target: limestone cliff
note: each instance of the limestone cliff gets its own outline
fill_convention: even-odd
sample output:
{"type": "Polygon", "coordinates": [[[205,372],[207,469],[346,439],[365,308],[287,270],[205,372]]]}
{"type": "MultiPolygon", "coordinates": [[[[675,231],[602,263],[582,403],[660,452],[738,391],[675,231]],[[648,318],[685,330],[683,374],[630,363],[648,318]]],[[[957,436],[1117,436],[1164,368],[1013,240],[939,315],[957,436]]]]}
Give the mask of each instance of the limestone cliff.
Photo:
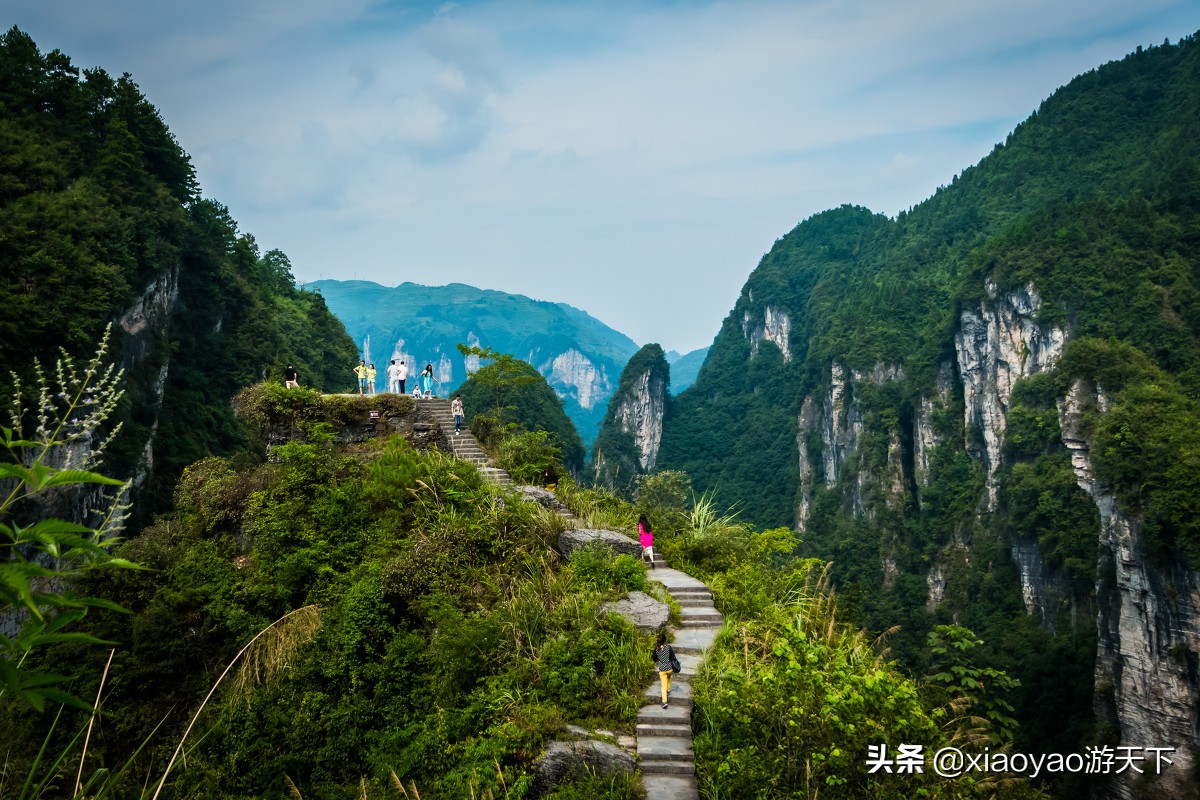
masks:
{"type": "Polygon", "coordinates": [[[990,279],[985,285],[987,298],[976,307],[963,310],[954,340],[964,397],[968,449],[983,462],[986,473],[986,487],[982,505],[988,512],[996,509],[996,474],[999,467],[1009,401],[1015,380],[1046,370],[1053,366],[1061,356],[1067,337],[1065,330],[1054,326],[1041,324],[1036,320],[1042,301],[1032,285],[1001,293],[990,279]],[[982,437],[982,447],[973,444],[976,433],[982,437]]]}
{"type": "MultiPolygon", "coordinates": [[[[1092,444],[1085,420],[1086,412],[1105,411],[1106,399],[1102,389],[1076,379],[1058,405],[1063,440],[1070,451],[1078,484],[1094,500],[1100,512],[1100,552],[1096,590],[1099,609],[1095,708],[1097,718],[1115,728],[1122,745],[1138,747],[1174,746],[1173,766],[1165,772],[1160,788],[1169,797],[1183,797],[1196,787],[1191,780],[1200,752],[1198,665],[1197,655],[1200,651],[1200,575],[1176,564],[1166,569],[1155,568],[1144,549],[1141,519],[1124,511],[1108,488],[1094,476],[1091,455],[1092,444]]],[[[1108,796],[1130,800],[1141,795],[1136,792],[1136,775],[1128,774],[1114,781],[1108,796]]]]}
{"type": "Polygon", "coordinates": [[[603,426],[592,451],[594,477],[596,481],[627,492],[638,474],[652,470],[657,463],[668,396],[669,370],[662,348],[655,343],[642,348],[629,362],[622,373],[617,390],[609,403],[603,426]]]}
{"type": "MultiPolygon", "coordinates": [[[[1038,322],[1042,302],[1033,284],[1005,291],[988,281],[983,301],[962,310],[954,337],[956,360],[942,363],[931,386],[912,404],[911,440],[904,440],[900,427],[863,407],[864,392],[905,380],[902,368],[879,364],[870,370],[853,371],[833,362],[826,387],[805,397],[796,420],[799,480],[795,525],[801,535],[808,535],[816,490],[839,493],[849,514],[868,518],[886,508],[899,509],[910,496],[921,506],[930,479],[932,454],[938,447],[957,447],[946,421],[961,410],[963,451],[977,464],[983,480],[976,510],[976,528],[987,531],[1005,512],[999,506],[1001,479],[1011,461],[1004,448],[1015,383],[1055,368],[1071,335],[1068,328],[1038,322]]],[[[1200,575],[1178,564],[1156,568],[1144,550],[1140,517],[1125,510],[1111,491],[1094,477],[1088,417],[1107,411],[1105,392],[1076,379],[1056,406],[1062,444],[1069,450],[1077,482],[1099,509],[1099,561],[1095,574],[1095,600],[1079,597],[1063,569],[1049,564],[1037,540],[1012,536],[1007,544],[1024,610],[1053,635],[1064,618],[1070,630],[1095,624],[1099,632],[1095,657],[1095,714],[1115,730],[1123,746],[1177,748],[1159,786],[1170,797],[1184,797],[1200,748],[1197,726],[1200,686],[1200,575]]],[[[969,531],[961,530],[945,543],[924,574],[928,611],[936,613],[956,579],[977,556],[969,531]]],[[[880,540],[879,575],[885,589],[895,581],[897,569],[888,541],[880,540]]],[[[1105,788],[1103,797],[1134,798],[1134,776],[1120,776],[1105,788]]]]}

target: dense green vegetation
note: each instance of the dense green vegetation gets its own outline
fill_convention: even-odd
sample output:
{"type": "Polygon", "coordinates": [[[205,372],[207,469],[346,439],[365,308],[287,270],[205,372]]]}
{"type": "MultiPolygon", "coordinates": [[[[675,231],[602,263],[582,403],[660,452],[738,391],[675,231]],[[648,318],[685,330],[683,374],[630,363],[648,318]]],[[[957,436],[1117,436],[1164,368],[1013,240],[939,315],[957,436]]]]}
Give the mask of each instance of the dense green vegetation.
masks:
{"type": "Polygon", "coordinates": [[[631,496],[637,478],[643,471],[641,465],[642,454],[631,434],[623,430],[617,418],[617,412],[623,405],[643,402],[635,396],[643,378],[650,393],[662,392],[665,401],[669,402],[666,392],[670,381],[670,368],[660,345],[652,343],[643,347],[629,360],[622,372],[617,389],[610,400],[603,424],[592,449],[591,460],[591,477],[594,482],[627,497],[631,496]]]}
{"type": "Polygon", "coordinates": [[[14,371],[28,383],[33,357],[51,364],[62,346],[75,353],[89,350],[109,322],[115,322],[114,350],[126,367],[127,405],[119,412],[125,427],[113,450],[113,467],[127,476],[141,463],[147,439],[154,438],[153,472],[139,490],[139,519],[169,506],[171,488],[184,466],[209,453],[230,453],[242,438],[227,401],[241,387],[295,363],[304,384],[329,391],[348,388],[357,350],[319,295],[295,289],[287,257],[276,249],[263,253],[251,235],[240,232],[224,206],[201,197],[189,158],[129,75],[114,79],[101,69],[78,70],[62,52],[41,53],[28,35],[14,28],[0,38],[0,299],[0,381],[14,371]]]}
{"type": "Polygon", "coordinates": [[[798,553],[830,560],[843,611],[876,632],[900,624],[890,643],[907,668],[920,673],[931,666],[925,636],[937,625],[958,622],[980,633],[982,658],[1021,679],[1014,696],[1020,745],[1041,751],[1078,749],[1091,723],[1095,626],[1071,615],[1094,616],[1099,514],[1076,480],[1060,435],[1057,402],[1076,378],[1102,391],[1108,410],[1089,409],[1087,422],[1096,474],[1144,524],[1149,553],[1159,567],[1200,564],[1196,474],[1200,337],[1200,42],[1189,36],[1177,44],[1149,48],[1081,76],[1054,94],[987,157],[919,205],[892,218],[848,206],[814,215],[779,240],[755,269],[717,338],[695,384],[676,398],[665,425],[659,466],[687,471],[698,489],[762,526],[793,525],[802,499],[810,504],[798,553]],[[1042,299],[1036,322],[1064,327],[1072,338],[1057,369],[1015,386],[1007,417],[996,513],[980,515],[985,477],[980,430],[965,427],[954,339],[963,312],[1027,285],[1042,299]],[[821,415],[834,363],[851,375],[844,400],[862,422],[853,451],[840,456],[838,484],[825,486],[822,431],[796,439],[804,399],[812,398],[821,415]],[[1051,578],[1065,587],[1056,609],[1030,617],[1018,592],[1013,543],[1035,542],[1051,578]],[[916,475],[915,422],[928,398],[934,398],[933,427],[937,437],[924,475],[916,475]],[[768,312],[791,321],[785,348],[750,334],[763,330],[768,312]],[[804,497],[797,460],[802,448],[814,470],[810,496],[804,497]],[[948,396],[941,400],[934,384],[944,368],[952,370],[948,396]],[[892,376],[881,381],[866,376],[882,364],[892,376]],[[941,603],[928,603],[936,583],[941,603]]]}
{"type": "MultiPolygon", "coordinates": [[[[649,637],[600,610],[600,602],[646,586],[646,570],[636,558],[589,550],[562,564],[551,546],[564,521],[538,506],[519,502],[483,482],[473,466],[433,451],[419,454],[399,435],[349,447],[336,446],[329,431],[343,410],[321,421],[309,392],[263,385],[241,393],[238,404],[254,426],[292,418],[302,430],[301,440],[275,447],[268,462],[210,457],[188,466],[175,491],[176,510],[119,550],[121,555],[150,569],[87,581],[88,593],[124,604],[131,617],[103,616],[89,630],[117,646],[106,684],[101,735],[88,754],[88,769],[123,763],[150,737],[132,773],[157,772],[217,675],[252,637],[289,614],[300,614],[268,648],[253,651],[239,674],[216,693],[189,742],[185,768],[171,778],[178,795],[231,797],[283,796],[290,781],[308,797],[397,796],[397,779],[424,798],[524,797],[542,744],[572,722],[610,729],[630,729],[642,689],[652,678],[649,637]]],[[[5,753],[11,763],[27,767],[51,718],[6,703],[0,719],[0,740],[28,743],[5,753]]],[[[100,652],[67,646],[38,661],[39,667],[76,672],[75,691],[94,694],[103,664],[100,652]]],[[[601,797],[631,797],[632,787],[619,781],[601,797]]],[[[83,714],[59,722],[60,732],[87,721],[83,714]]],[[[52,745],[68,748],[68,740],[54,734],[52,745]]],[[[62,769],[74,773],[77,751],[62,769]]]]}

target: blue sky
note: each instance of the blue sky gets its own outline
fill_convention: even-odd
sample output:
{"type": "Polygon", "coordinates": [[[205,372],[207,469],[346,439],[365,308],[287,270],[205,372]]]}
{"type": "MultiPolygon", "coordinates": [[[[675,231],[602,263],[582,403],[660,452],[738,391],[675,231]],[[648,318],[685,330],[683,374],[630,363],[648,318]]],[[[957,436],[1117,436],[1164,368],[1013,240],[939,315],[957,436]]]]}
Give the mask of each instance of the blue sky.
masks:
{"type": "Polygon", "coordinates": [[[1133,50],[1200,30],[1200,4],[1190,0],[1013,0],[1002,4],[949,0],[828,0],[824,2],[542,2],[538,0],[446,3],[363,0],[106,0],[4,0],[0,22],[28,31],[43,50],[62,49],[79,66],[131,73],[193,158],[204,193],[223,203],[262,247],[286,251],[300,280],[351,278],[436,285],[455,281],[576,305],[637,340],[685,351],[709,344],[750,272],[776,239],[813,213],[848,202],[890,214],[918,203],[985,154],[1046,97],[1076,75],[1133,50]]]}

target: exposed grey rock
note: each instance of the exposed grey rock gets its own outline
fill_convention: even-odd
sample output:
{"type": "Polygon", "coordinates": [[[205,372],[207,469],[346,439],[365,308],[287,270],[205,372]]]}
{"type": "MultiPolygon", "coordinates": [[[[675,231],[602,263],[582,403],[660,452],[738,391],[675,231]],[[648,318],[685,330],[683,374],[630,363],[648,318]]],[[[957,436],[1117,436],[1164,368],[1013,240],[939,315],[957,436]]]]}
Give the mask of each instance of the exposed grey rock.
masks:
{"type": "Polygon", "coordinates": [[[791,360],[790,337],[791,322],[789,314],[784,310],[774,308],[768,305],[764,307],[761,321],[750,309],[744,310],[742,323],[743,333],[751,345],[751,358],[757,355],[759,343],[765,339],[775,344],[781,351],[785,364],[791,360]]]}
{"type": "MultiPolygon", "coordinates": [[[[936,412],[949,406],[952,401],[954,370],[952,363],[947,361],[941,364],[932,396],[922,398],[916,410],[913,427],[914,477],[918,487],[925,487],[928,483],[930,464],[930,454],[941,442],[933,426],[933,416],[936,412]]],[[[918,503],[923,503],[922,493],[918,492],[918,503]]]]}
{"type": "Polygon", "coordinates": [[[540,797],[552,791],[562,783],[581,779],[592,772],[602,775],[634,771],[636,762],[633,756],[618,746],[597,740],[567,742],[561,741],[550,742],[537,764],[536,773],[529,795],[534,798],[540,797]]]}
{"type": "MultiPolygon", "coordinates": [[[[1076,380],[1058,406],[1062,441],[1071,451],[1077,483],[1095,502],[1100,514],[1100,554],[1097,585],[1098,617],[1098,649],[1095,670],[1095,711],[1098,719],[1115,727],[1121,744],[1136,747],[1175,747],[1171,764],[1154,787],[1156,797],[1191,797],[1196,789],[1192,781],[1200,748],[1200,737],[1196,725],[1196,709],[1200,703],[1200,691],[1196,686],[1197,655],[1200,651],[1200,575],[1177,564],[1163,571],[1151,564],[1142,548],[1142,520],[1121,508],[1109,488],[1096,479],[1090,459],[1091,443],[1084,420],[1088,408],[1106,409],[1104,393],[1076,380]]],[[[1142,796],[1139,775],[1128,769],[1104,788],[1105,796],[1128,800],[1142,796]]],[[[1142,768],[1152,774],[1153,764],[1142,768]]]]}
{"type": "Polygon", "coordinates": [[[554,493],[544,488],[530,485],[518,485],[513,487],[515,491],[519,493],[525,501],[536,503],[552,511],[569,513],[569,509],[560,501],[554,493]]]}
{"type": "Polygon", "coordinates": [[[638,449],[640,466],[643,471],[654,468],[661,443],[662,429],[667,391],[666,381],[655,375],[655,370],[650,368],[635,379],[631,392],[622,400],[614,411],[614,418],[621,429],[632,436],[638,449]]]}
{"type": "Polygon", "coordinates": [[[667,624],[669,613],[669,606],[640,591],[629,592],[626,598],[619,601],[605,603],[603,607],[605,611],[619,614],[631,622],[641,632],[652,632],[667,624]]]}
{"type": "Polygon", "coordinates": [[[633,539],[620,533],[607,530],[585,529],[574,529],[560,532],[555,548],[568,560],[574,551],[584,547],[598,543],[610,549],[616,554],[625,554],[640,556],[642,551],[640,544],[633,539]]]}
{"type": "Polygon", "coordinates": [[[1067,331],[1060,327],[1039,323],[1036,319],[1042,303],[1032,284],[1000,295],[994,283],[989,280],[984,286],[988,296],[977,307],[964,309],[961,313],[959,329],[955,336],[958,370],[963,382],[966,433],[968,449],[977,433],[982,435],[984,448],[973,454],[982,459],[986,472],[985,490],[981,505],[984,511],[994,511],[997,503],[997,477],[1013,385],[1018,379],[1042,372],[1054,366],[1060,358],[1067,340],[1067,331]]]}
{"type": "Polygon", "coordinates": [[[577,725],[570,724],[565,727],[565,732],[573,738],[578,739],[588,739],[590,735],[589,731],[582,727],[577,725]]]}
{"type": "Polygon", "coordinates": [[[537,368],[556,389],[563,389],[560,395],[565,394],[575,397],[582,408],[589,410],[610,396],[613,390],[612,383],[607,372],[602,366],[598,367],[585,355],[575,348],[570,348],[549,360],[538,362],[537,368]]]}

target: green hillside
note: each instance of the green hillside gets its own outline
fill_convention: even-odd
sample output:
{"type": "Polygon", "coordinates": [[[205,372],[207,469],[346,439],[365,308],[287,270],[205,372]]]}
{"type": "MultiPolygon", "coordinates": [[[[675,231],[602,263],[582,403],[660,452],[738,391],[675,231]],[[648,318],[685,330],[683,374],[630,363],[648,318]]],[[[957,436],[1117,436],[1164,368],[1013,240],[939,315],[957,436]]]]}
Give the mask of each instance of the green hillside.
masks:
{"type": "MultiPolygon", "coordinates": [[[[1146,551],[1161,581],[1200,565],[1196,433],[1200,420],[1200,45],[1194,37],[1146,49],[1080,76],[1058,91],[979,164],[963,171],[931,198],[893,219],[850,205],[815,215],[778,240],[751,275],[692,386],[677,397],[664,426],[659,467],[687,471],[697,488],[761,525],[801,526],[800,553],[830,560],[843,602],[872,631],[901,625],[888,643],[912,670],[929,663],[924,637],[933,625],[954,621],[979,631],[989,657],[1021,680],[1014,699],[1023,730],[1018,745],[1040,752],[1077,750],[1085,740],[1106,735],[1092,711],[1115,701],[1106,683],[1095,689],[1098,605],[1112,601],[1113,575],[1097,570],[1100,523],[1096,505],[1081,488],[1059,428],[1060,403],[1075,378],[1105,391],[1107,414],[1089,406],[1082,417],[1096,473],[1144,529],[1146,551]],[[1030,285],[1042,302],[1031,323],[1068,331],[1064,355],[1054,368],[1017,382],[1004,412],[1008,428],[994,468],[995,509],[984,504],[987,444],[977,427],[964,426],[964,394],[955,339],[966,312],[1030,285]],[[1028,611],[1014,551],[1031,546],[1058,594],[1046,616],[1028,611]],[[926,419],[935,437],[924,476],[915,479],[917,419],[926,419]],[[798,436],[807,398],[812,413],[848,434],[813,428],[798,436]],[[847,376],[841,410],[831,404],[834,369],[847,376]],[[952,378],[945,397],[927,409],[945,368],[952,378]],[[802,462],[812,468],[807,491],[802,486],[802,462]]],[[[1158,595],[1171,604],[1179,591],[1168,587],[1158,595]]],[[[1063,796],[1085,790],[1067,781],[1063,796]]]]}
{"type": "Polygon", "coordinates": [[[633,341],[577,308],[459,284],[433,287],[407,283],[388,288],[371,282],[322,280],[305,286],[320,293],[362,349],[369,343],[369,354],[382,375],[383,367],[394,357],[422,365],[433,363],[443,384],[442,396],[465,380],[468,366],[455,347],[460,343],[492,349],[530,363],[545,377],[563,401],[566,411],[585,443],[592,441],[625,361],[638,349],[633,341]]]}
{"type": "Polygon", "coordinates": [[[1200,48],[1192,36],[1177,45],[1151,48],[1078,77],[1048,100],[984,160],[967,170],[925,202],[894,219],[849,206],[817,214],[780,239],[752,273],[713,346],[694,386],[680,395],[665,428],[661,464],[687,470],[700,487],[715,490],[724,502],[741,502],[748,516],[764,524],[790,524],[799,479],[794,466],[796,419],[803,397],[826,382],[834,360],[849,369],[869,369],[878,363],[903,365],[906,375],[895,410],[905,413],[932,385],[941,361],[953,357],[953,333],[961,306],[982,296],[988,275],[1008,288],[1033,279],[1053,313],[1071,319],[1080,333],[1128,340],[1194,389],[1196,313],[1193,293],[1200,177],[1200,48]],[[774,344],[764,341],[755,359],[741,325],[744,312],[769,305],[785,309],[794,321],[787,364],[774,344]],[[1103,230],[1116,240],[1111,248],[1086,238],[1088,230],[1103,230]]]}
{"type": "Polygon", "coordinates": [[[347,389],[352,381],[345,369],[356,349],[319,295],[295,289],[287,256],[276,250],[262,251],[252,235],[240,231],[224,206],[201,195],[188,155],[129,76],[113,78],[102,69],[79,69],[60,51],[42,54],[28,35],[14,28],[0,37],[0,275],[0,379],[7,397],[13,371],[28,387],[35,357],[48,367],[63,347],[73,354],[91,353],[107,324],[114,323],[114,344],[127,378],[127,403],[122,414],[124,428],[112,454],[121,473],[142,476],[140,515],[165,508],[182,467],[207,454],[230,452],[242,438],[228,402],[238,389],[269,374],[279,377],[288,361],[297,365],[304,384],[330,390],[347,389]]]}

